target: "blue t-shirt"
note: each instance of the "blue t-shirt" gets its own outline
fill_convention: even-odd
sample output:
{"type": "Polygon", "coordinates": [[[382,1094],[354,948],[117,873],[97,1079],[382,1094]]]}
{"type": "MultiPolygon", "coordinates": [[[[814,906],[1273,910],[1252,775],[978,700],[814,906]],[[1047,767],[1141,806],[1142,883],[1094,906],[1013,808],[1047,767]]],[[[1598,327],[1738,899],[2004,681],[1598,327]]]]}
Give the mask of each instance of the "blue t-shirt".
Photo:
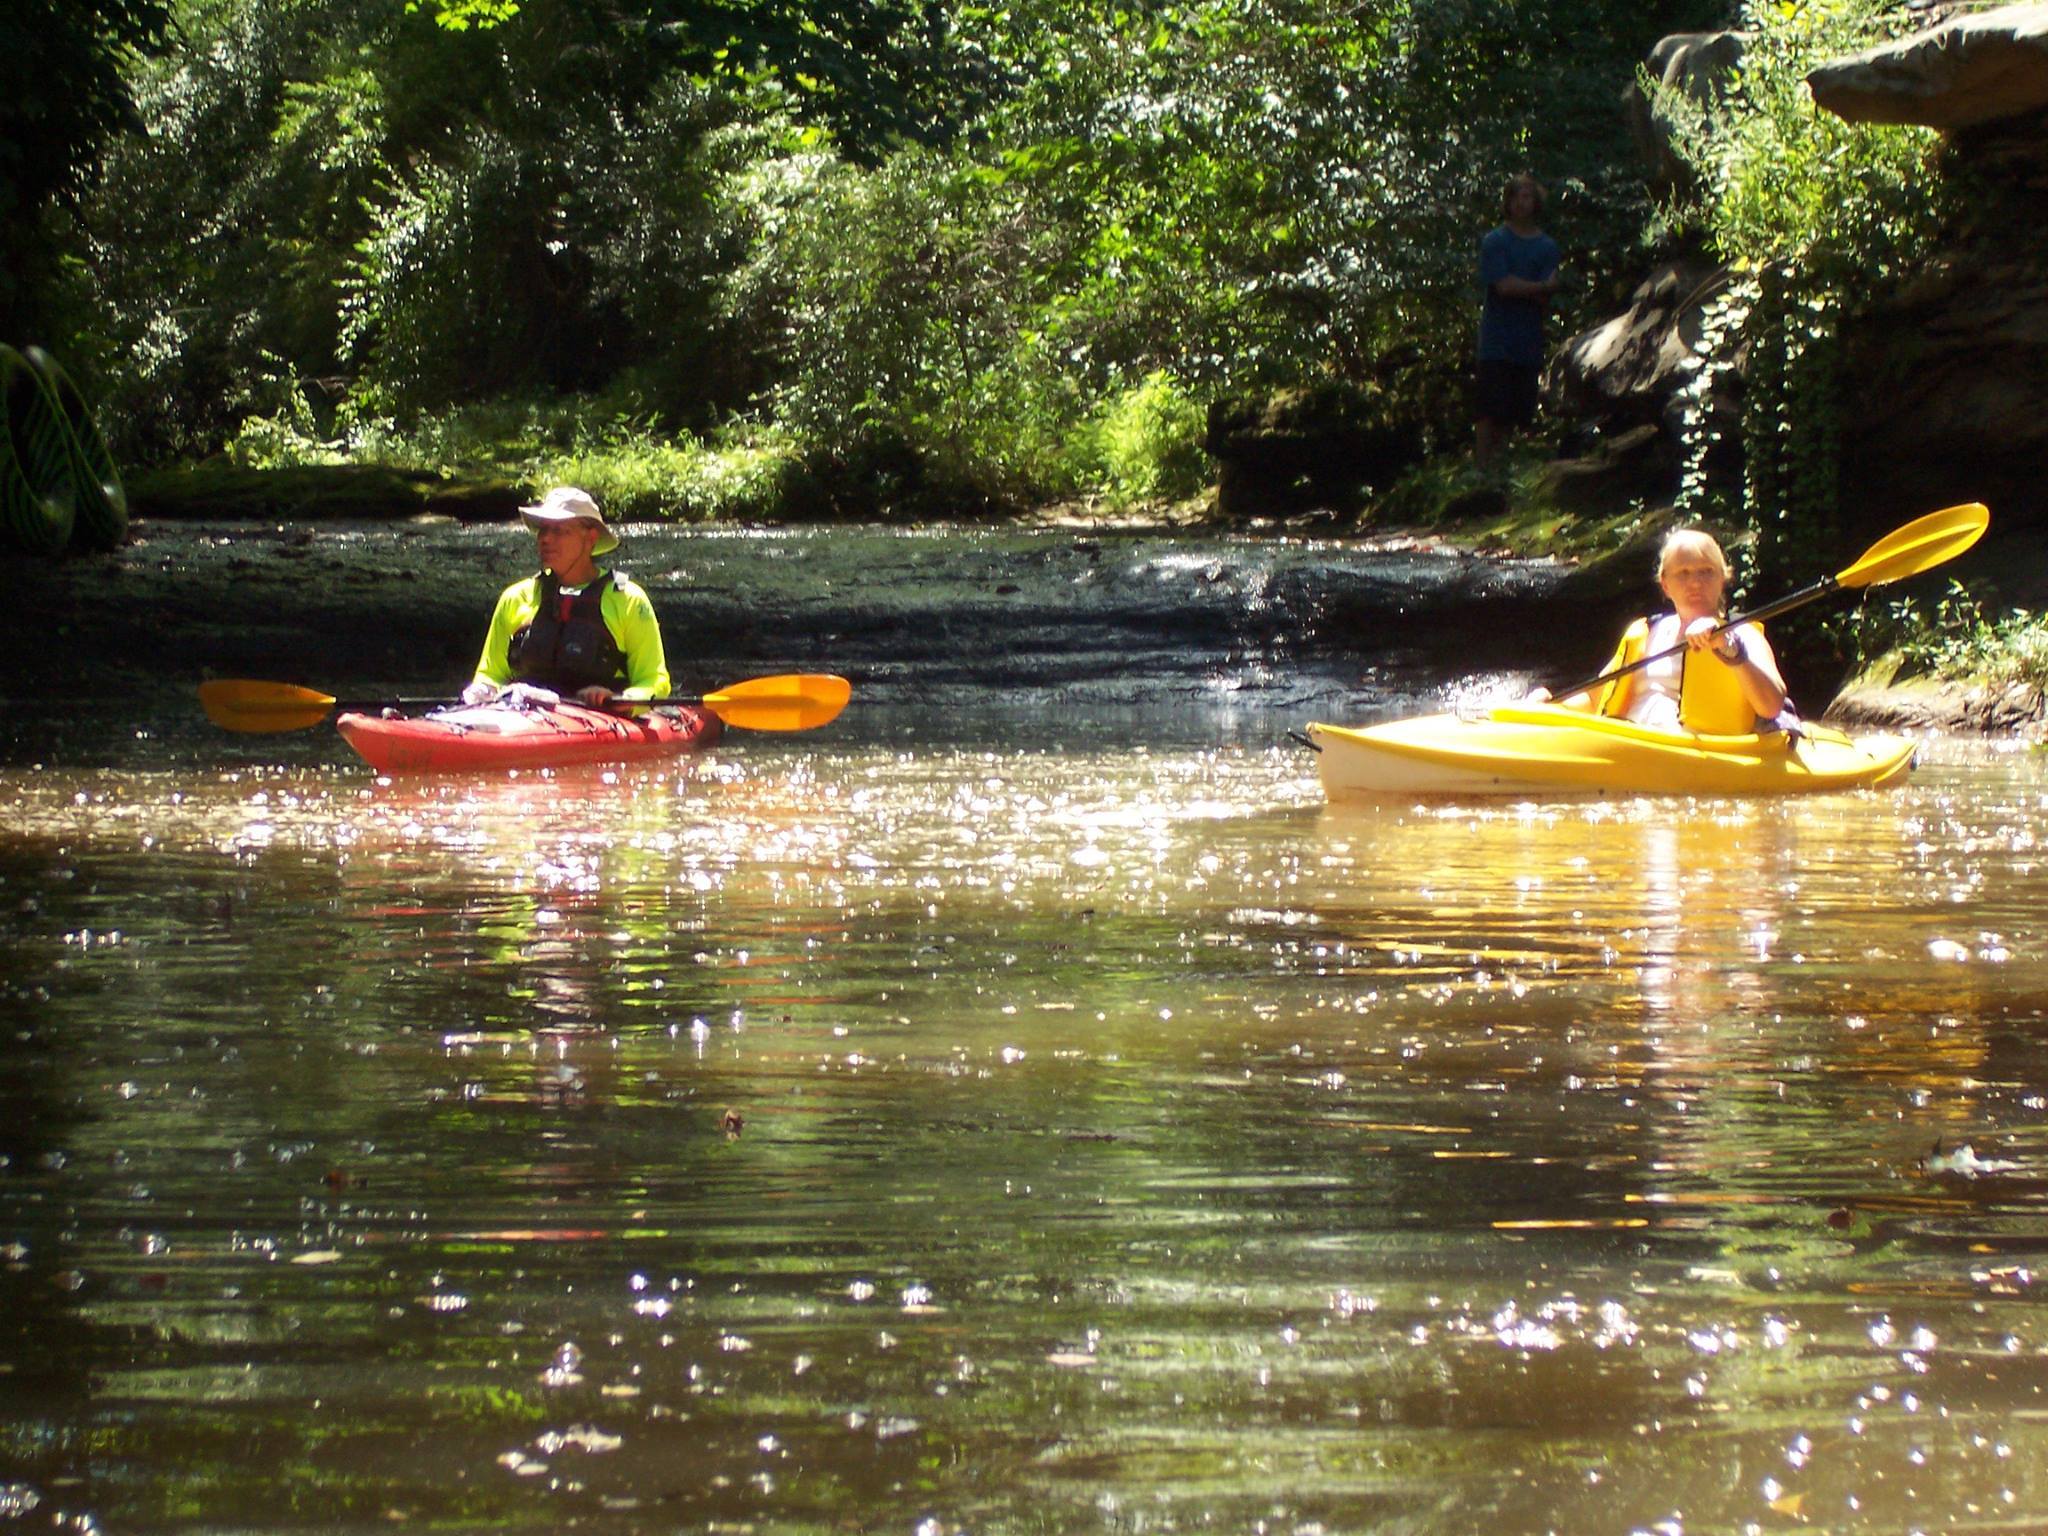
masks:
{"type": "Polygon", "coordinates": [[[1561,252],[1555,241],[1543,233],[1523,238],[1504,225],[1487,234],[1480,247],[1480,283],[1484,297],[1479,329],[1478,357],[1482,361],[1502,361],[1540,368],[1544,358],[1543,335],[1544,300],[1534,297],[1504,297],[1494,292],[1494,284],[1503,277],[1511,276],[1533,282],[1545,281],[1557,271],[1561,252]]]}

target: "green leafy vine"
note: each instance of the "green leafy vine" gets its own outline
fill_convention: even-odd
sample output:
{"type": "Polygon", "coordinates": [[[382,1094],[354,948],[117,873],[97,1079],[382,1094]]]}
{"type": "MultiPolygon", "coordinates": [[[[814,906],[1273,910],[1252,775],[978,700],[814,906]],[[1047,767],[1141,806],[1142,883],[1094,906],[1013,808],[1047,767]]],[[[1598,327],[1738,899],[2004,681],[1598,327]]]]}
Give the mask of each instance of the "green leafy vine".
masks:
{"type": "Polygon", "coordinates": [[[1681,399],[1686,451],[1681,507],[1691,515],[1724,518],[1753,534],[1753,558],[1787,581],[1825,569],[1840,556],[1843,518],[1839,490],[1844,420],[1844,335],[1860,304],[1919,260],[1939,224],[1939,178],[1930,165],[1931,134],[1924,129],[1850,123],[1817,108],[1805,80],[1810,69],[1904,31],[1908,23],[1882,0],[1747,0],[1742,9],[1744,56],[1719,105],[1704,110],[1675,91],[1654,87],[1661,106],[1681,129],[1679,146],[1699,178],[1699,202],[1679,216],[1703,227],[1714,250],[1732,269],[1732,280],[1707,315],[1693,379],[1681,399]],[[1740,357],[1742,472],[1739,505],[1727,505],[1720,468],[1726,423],[1712,407],[1727,394],[1740,357]]]}

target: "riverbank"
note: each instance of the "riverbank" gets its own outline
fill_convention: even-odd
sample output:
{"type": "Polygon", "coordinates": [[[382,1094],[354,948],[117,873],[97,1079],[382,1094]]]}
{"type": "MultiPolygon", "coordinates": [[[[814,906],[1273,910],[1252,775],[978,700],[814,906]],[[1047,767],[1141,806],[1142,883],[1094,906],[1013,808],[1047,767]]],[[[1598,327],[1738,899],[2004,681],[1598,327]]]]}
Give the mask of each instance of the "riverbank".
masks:
{"type": "Polygon", "coordinates": [[[153,523],[248,520],[284,520],[309,523],[344,521],[401,521],[420,516],[445,516],[461,522],[509,521],[527,495],[515,481],[496,473],[449,473],[372,464],[347,464],[262,468],[208,463],[153,470],[130,477],[127,487],[131,511],[138,520],[153,523]]]}
{"type": "MultiPolygon", "coordinates": [[[[735,673],[793,669],[845,671],[910,696],[938,687],[996,688],[1075,705],[1170,697],[1258,697],[1292,710],[1306,687],[1370,677],[1379,691],[1432,687],[1479,667],[1534,666],[1518,625],[1473,617],[1546,613],[1585,577],[1556,560],[1484,559],[1424,540],[1278,538],[1230,532],[972,525],[911,529],[865,524],[788,528],[627,524],[619,563],[654,599],[679,687],[735,673]]],[[[19,639],[6,687],[10,696],[111,695],[231,674],[444,687],[466,677],[497,591],[531,565],[532,541],[516,520],[473,524],[431,514],[398,521],[137,520],[121,549],[46,565],[9,608],[19,639]]]]}
{"type": "Polygon", "coordinates": [[[1829,719],[1844,726],[1873,728],[1902,733],[1940,733],[2014,736],[2048,742],[2048,703],[2041,688],[2030,683],[1928,678],[1885,681],[1881,672],[1854,677],[1837,695],[1827,711],[1829,719]]]}
{"type": "MultiPolygon", "coordinates": [[[[1089,710],[1170,699],[1347,719],[1378,718],[1477,678],[1550,681],[1583,675],[1604,656],[1601,640],[1656,596],[1648,577],[1669,514],[1608,519],[1579,559],[1515,552],[1545,532],[1541,522],[1505,531],[1497,519],[1394,529],[1344,528],[1321,516],[1226,527],[1198,502],[1137,512],[1073,503],[1014,519],[914,529],[867,523],[763,527],[629,524],[622,566],[651,591],[665,627],[679,689],[790,667],[844,671],[911,704],[936,688],[997,688],[1089,710]]],[[[130,540],[120,550],[42,565],[10,605],[10,699],[133,697],[223,674],[289,678],[343,691],[374,682],[409,692],[447,688],[464,678],[495,593],[531,559],[513,484],[374,468],[227,472],[209,482],[210,502],[165,500],[143,476],[130,540]]],[[[2040,696],[1913,684],[1896,691],[1868,675],[1834,701],[1833,718],[1917,730],[2019,732],[2040,729],[2040,696]]],[[[1834,685],[1793,680],[1811,712],[1834,685]]]]}
{"type": "MultiPolygon", "coordinates": [[[[1446,459],[1376,513],[1372,507],[1321,508],[1267,516],[1230,517],[1213,487],[1194,497],[1127,502],[1101,498],[1072,498],[1015,509],[983,508],[976,523],[1108,532],[1230,531],[1277,536],[1349,536],[1389,543],[1440,544],[1484,555],[1555,555],[1582,562],[1618,552],[1645,526],[1662,526],[1670,517],[1631,506],[1618,511],[1560,505],[1552,492],[1556,466],[1527,455],[1511,478],[1486,475],[1462,459],[1446,459]]],[[[508,522],[544,488],[491,467],[439,471],[374,463],[314,464],[261,468],[211,461],[150,470],[131,476],[127,488],[133,515],[143,521],[279,520],[302,523],[401,521],[420,516],[445,516],[463,523],[508,522]]],[[[872,519],[840,519],[785,505],[759,517],[662,517],[678,526],[767,524],[786,527],[872,519]]],[[[879,521],[913,525],[917,520],[885,517],[879,521]]],[[[626,503],[625,520],[634,518],[636,503],[626,503]]]]}

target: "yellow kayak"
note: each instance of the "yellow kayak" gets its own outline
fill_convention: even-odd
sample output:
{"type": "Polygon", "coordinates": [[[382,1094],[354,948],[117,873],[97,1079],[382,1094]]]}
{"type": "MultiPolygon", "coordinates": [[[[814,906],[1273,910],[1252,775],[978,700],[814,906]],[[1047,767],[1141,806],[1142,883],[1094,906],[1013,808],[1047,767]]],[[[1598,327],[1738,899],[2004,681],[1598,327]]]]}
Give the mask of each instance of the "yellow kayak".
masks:
{"type": "Polygon", "coordinates": [[[1356,729],[1318,723],[1309,725],[1326,793],[1332,800],[1407,795],[1630,795],[1641,794],[1768,795],[1824,792],[1899,783],[1911,767],[1918,743],[1891,736],[1853,738],[1827,727],[1805,724],[1796,735],[1780,732],[1734,736],[1710,736],[1658,729],[1545,704],[1517,704],[1473,716],[1438,714],[1356,729]]]}

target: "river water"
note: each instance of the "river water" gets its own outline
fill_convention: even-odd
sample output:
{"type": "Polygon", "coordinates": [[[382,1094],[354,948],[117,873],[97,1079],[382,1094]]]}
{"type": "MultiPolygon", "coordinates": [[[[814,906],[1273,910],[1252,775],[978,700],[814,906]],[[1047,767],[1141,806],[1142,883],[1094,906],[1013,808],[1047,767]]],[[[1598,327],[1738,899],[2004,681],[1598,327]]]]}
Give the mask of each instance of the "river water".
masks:
{"type": "Polygon", "coordinates": [[[0,769],[0,1159],[0,1521],[66,1531],[453,1528],[816,1532],[2037,1530],[2048,1506],[2048,1325],[2033,1308],[2048,1227],[2048,959],[2041,757],[1940,741],[1905,789],[1798,801],[1326,807],[1281,711],[975,689],[963,679],[940,712],[898,694],[809,736],[735,737],[699,761],[613,772],[390,782],[354,767],[329,733],[217,744],[170,706],[90,750],[0,769]]]}

